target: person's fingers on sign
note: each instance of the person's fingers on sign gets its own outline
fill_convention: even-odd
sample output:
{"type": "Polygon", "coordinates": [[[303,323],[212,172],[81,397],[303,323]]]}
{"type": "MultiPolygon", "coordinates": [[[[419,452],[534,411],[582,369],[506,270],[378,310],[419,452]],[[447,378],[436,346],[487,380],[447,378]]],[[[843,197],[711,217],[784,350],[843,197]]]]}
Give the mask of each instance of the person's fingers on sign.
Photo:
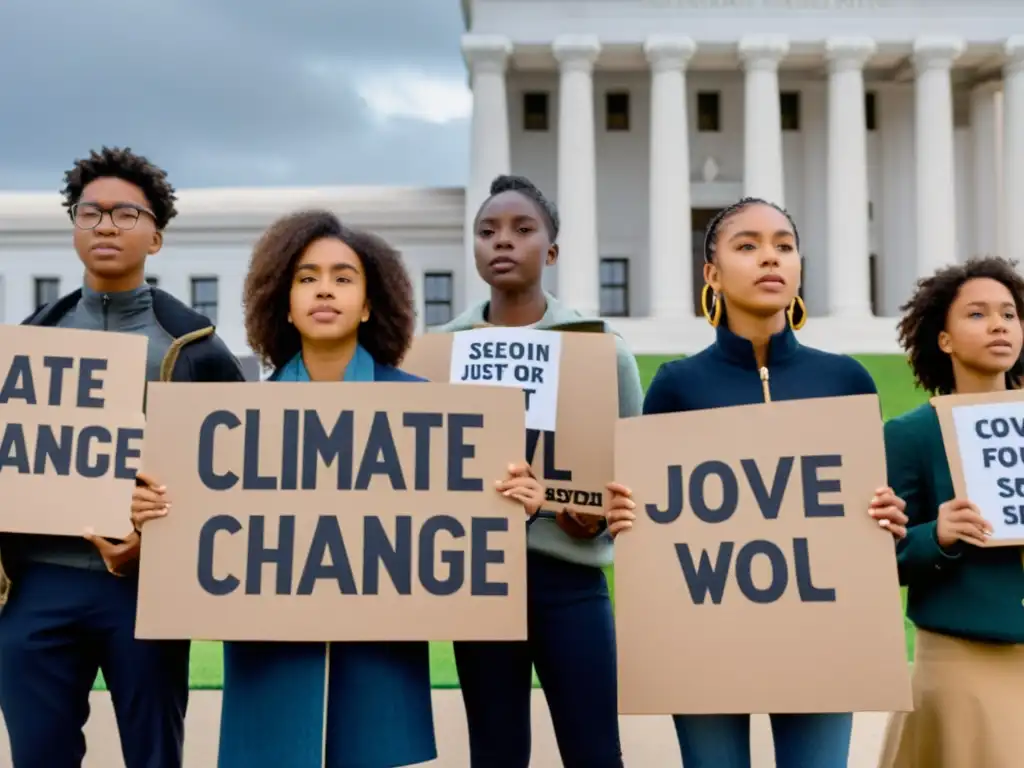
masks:
{"type": "Polygon", "coordinates": [[[140,547],[140,538],[137,532],[132,532],[121,542],[113,542],[103,537],[98,536],[91,530],[87,530],[83,537],[96,547],[109,572],[116,576],[125,576],[129,567],[137,564],[140,547]]]}
{"type": "Polygon", "coordinates": [[[498,492],[523,504],[526,514],[531,517],[539,511],[545,499],[545,491],[543,486],[535,477],[529,465],[525,464],[510,464],[506,479],[496,481],[496,487],[498,492]]]}
{"type": "Polygon", "coordinates": [[[632,493],[630,489],[618,483],[611,482],[605,486],[612,495],[609,507],[608,522],[608,532],[614,538],[621,533],[631,530],[633,523],[636,518],[635,511],[636,505],[632,498],[632,493]]]}
{"type": "Polygon", "coordinates": [[[902,539],[907,535],[906,526],[909,520],[905,512],[906,504],[904,500],[896,496],[892,488],[885,487],[876,489],[875,494],[869,506],[869,514],[878,522],[879,526],[889,531],[898,540],[902,539]]]}
{"type": "Polygon", "coordinates": [[[165,516],[170,510],[170,501],[166,495],[166,487],[162,485],[152,476],[139,471],[136,475],[136,486],[132,494],[131,511],[131,518],[134,530],[140,533],[144,524],[150,520],[165,516]]]}
{"type": "Polygon", "coordinates": [[[936,535],[939,545],[944,549],[950,549],[958,542],[963,542],[977,546],[985,546],[988,539],[992,534],[993,530],[976,505],[966,499],[953,499],[939,506],[936,535]]]}
{"type": "Polygon", "coordinates": [[[603,515],[575,511],[566,508],[556,514],[556,521],[563,531],[576,538],[592,538],[603,530],[605,519],[603,515]]]}

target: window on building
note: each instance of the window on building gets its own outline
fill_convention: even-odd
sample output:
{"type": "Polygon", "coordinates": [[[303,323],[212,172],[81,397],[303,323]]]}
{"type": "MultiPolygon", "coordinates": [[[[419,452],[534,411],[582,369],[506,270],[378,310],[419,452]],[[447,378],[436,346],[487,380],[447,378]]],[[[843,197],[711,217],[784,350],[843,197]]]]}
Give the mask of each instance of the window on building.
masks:
{"type": "Polygon", "coordinates": [[[151,286],[155,287],[159,286],[159,278],[156,276],[147,275],[145,278],[146,283],[151,286]]]}
{"type": "Polygon", "coordinates": [[[781,125],[783,131],[800,131],[800,110],[801,104],[799,92],[780,92],[780,99],[781,125]]]}
{"type": "Polygon", "coordinates": [[[453,274],[449,272],[427,272],[424,276],[424,322],[427,327],[441,325],[450,321],[453,317],[453,274]]]}
{"type": "Polygon", "coordinates": [[[609,92],[605,94],[606,131],[630,131],[630,94],[626,92],[609,92]]]}
{"type": "Polygon", "coordinates": [[[881,307],[880,282],[878,272],[878,256],[875,254],[870,254],[869,259],[869,281],[870,299],[872,314],[876,316],[881,316],[881,307]]]}
{"type": "Polygon", "coordinates": [[[865,92],[865,112],[866,128],[869,132],[877,130],[877,105],[876,92],[865,92]]]}
{"type": "Polygon", "coordinates": [[[191,282],[191,307],[196,311],[205,316],[215,325],[218,321],[218,277],[192,277],[191,282]]]}
{"type": "Polygon", "coordinates": [[[549,130],[549,94],[545,92],[525,92],[523,96],[524,131],[544,132],[549,130]]]}
{"type": "Polygon", "coordinates": [[[35,280],[35,308],[38,309],[48,304],[55,302],[60,296],[60,279],[55,277],[37,277],[35,280]]]}
{"type": "Polygon", "coordinates": [[[600,262],[600,315],[608,317],[629,317],[629,261],[625,258],[602,258],[600,262]]]}
{"type": "Polygon", "coordinates": [[[697,120],[699,132],[721,132],[720,107],[720,92],[697,92],[697,120]]]}

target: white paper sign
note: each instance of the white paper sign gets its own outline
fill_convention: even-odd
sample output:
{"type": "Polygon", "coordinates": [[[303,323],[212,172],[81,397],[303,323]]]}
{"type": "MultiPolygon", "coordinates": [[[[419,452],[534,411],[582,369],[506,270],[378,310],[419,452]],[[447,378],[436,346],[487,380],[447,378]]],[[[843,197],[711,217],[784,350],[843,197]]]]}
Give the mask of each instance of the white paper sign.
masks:
{"type": "Polygon", "coordinates": [[[551,432],[556,430],[560,362],[561,358],[561,334],[557,332],[518,328],[495,327],[453,333],[450,375],[450,382],[455,383],[515,387],[522,389],[526,397],[526,428],[551,432]]]}
{"type": "Polygon", "coordinates": [[[952,412],[968,498],[976,505],[993,528],[992,540],[1024,538],[1024,402],[1002,402],[952,407],[952,412]]]}

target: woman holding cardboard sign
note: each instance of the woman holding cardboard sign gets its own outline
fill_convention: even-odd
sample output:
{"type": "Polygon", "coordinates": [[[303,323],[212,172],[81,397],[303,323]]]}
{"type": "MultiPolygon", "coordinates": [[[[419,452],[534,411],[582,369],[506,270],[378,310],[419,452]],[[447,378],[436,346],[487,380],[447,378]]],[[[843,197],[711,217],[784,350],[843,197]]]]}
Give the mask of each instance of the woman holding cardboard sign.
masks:
{"type": "MultiPolygon", "coordinates": [[[[933,768],[1011,768],[1024,763],[1024,566],[1020,547],[983,547],[993,528],[971,501],[954,497],[953,484],[937,413],[929,402],[887,422],[885,429],[889,478],[896,492],[906,500],[910,525],[906,538],[897,545],[900,582],[908,587],[907,613],[918,629],[913,674],[914,712],[894,714],[890,722],[881,765],[887,768],[926,766],[933,768]]],[[[1010,261],[986,257],[943,269],[920,283],[906,306],[898,331],[918,384],[933,395],[997,392],[1020,388],[1024,371],[1021,359],[1024,309],[1024,282],[1010,261]]]]}
{"type": "MultiPolygon", "coordinates": [[[[225,675],[219,758],[219,768],[253,768],[285,766],[292,768],[387,768],[420,763],[437,758],[432,716],[428,646],[426,642],[305,643],[231,642],[224,647],[225,675]]],[[[249,345],[274,371],[270,381],[422,382],[395,367],[412,341],[415,318],[412,286],[399,255],[378,237],[346,228],[330,212],[310,211],[287,216],[274,224],[256,246],[244,289],[245,316],[249,345]]],[[[525,465],[510,468],[509,475],[497,483],[497,491],[524,504],[527,514],[533,514],[543,501],[544,489],[525,465]]],[[[148,491],[138,491],[132,509],[136,525],[167,512],[168,493],[151,477],[148,491]]]]}
{"type": "MultiPolygon", "coordinates": [[[[569,768],[618,768],[623,764],[618,734],[617,691],[614,626],[608,586],[602,569],[612,562],[612,538],[602,517],[577,515],[564,510],[551,517],[538,517],[531,521],[528,536],[528,588],[529,640],[522,642],[455,642],[456,662],[467,715],[472,768],[528,768],[531,748],[531,668],[535,666],[549,706],[563,764],[569,768]]],[[[564,331],[603,321],[586,318],[543,291],[542,271],[557,260],[559,219],[556,208],[527,178],[503,176],[496,178],[474,221],[476,270],[490,287],[490,297],[436,331],[455,332],[489,324],[564,331]]],[[[638,416],[643,396],[636,361],[620,337],[616,336],[619,416],[638,416]]]]}
{"type": "MultiPolygon", "coordinates": [[[[806,319],[804,304],[798,293],[802,277],[798,231],[788,214],[777,205],[749,197],[721,211],[709,225],[705,239],[704,314],[716,330],[716,342],[694,356],[661,365],[648,390],[642,411],[647,415],[751,404],[761,402],[877,393],[869,373],[854,359],[802,346],[794,335],[806,319]]],[[[852,724],[851,713],[829,714],[772,714],[771,719],[778,768],[846,768],[852,724]]],[[[742,768],[750,766],[749,715],[675,715],[674,721],[685,768],[742,768]]],[[[881,526],[899,537],[905,534],[903,504],[889,488],[879,488],[870,510],[881,526]]],[[[625,531],[632,525],[634,504],[629,489],[614,483],[608,489],[614,494],[609,520],[610,530],[625,531]]]]}

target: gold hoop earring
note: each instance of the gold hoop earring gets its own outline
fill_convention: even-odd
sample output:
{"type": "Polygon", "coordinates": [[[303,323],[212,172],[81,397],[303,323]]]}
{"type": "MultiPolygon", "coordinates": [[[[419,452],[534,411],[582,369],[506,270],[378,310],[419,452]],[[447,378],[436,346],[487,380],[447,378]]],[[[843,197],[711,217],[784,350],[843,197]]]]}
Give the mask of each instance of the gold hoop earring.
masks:
{"type": "Polygon", "coordinates": [[[721,318],[722,306],[721,299],[712,290],[710,284],[705,284],[702,289],[701,296],[701,307],[704,317],[712,327],[717,327],[721,318]],[[710,293],[712,299],[708,299],[710,293]]]}
{"type": "Polygon", "coordinates": [[[793,329],[798,331],[805,325],[807,318],[807,312],[805,304],[802,298],[798,295],[793,300],[787,310],[787,317],[790,325],[793,329]]]}

